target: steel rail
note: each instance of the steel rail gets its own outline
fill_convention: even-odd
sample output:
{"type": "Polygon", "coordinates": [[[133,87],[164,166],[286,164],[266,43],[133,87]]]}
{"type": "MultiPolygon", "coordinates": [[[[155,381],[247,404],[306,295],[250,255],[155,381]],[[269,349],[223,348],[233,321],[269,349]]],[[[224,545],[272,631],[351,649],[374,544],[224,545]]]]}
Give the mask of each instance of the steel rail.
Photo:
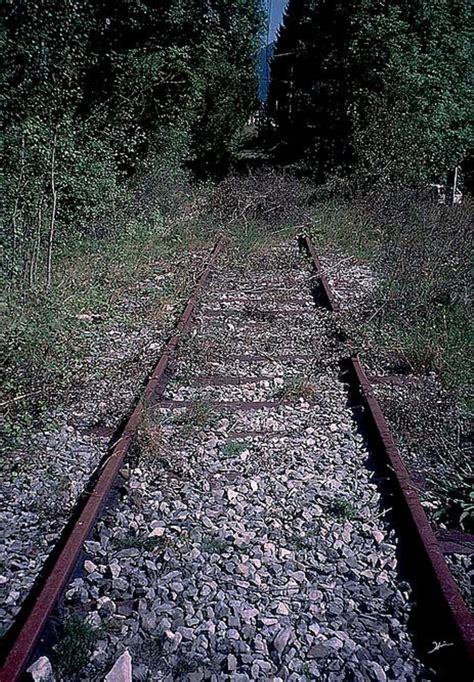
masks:
{"type": "Polygon", "coordinates": [[[193,293],[189,299],[176,327],[176,331],[166,344],[159,361],[155,367],[147,383],[142,396],[125,425],[120,437],[111,447],[105,462],[100,465],[95,484],[54,563],[48,572],[29,611],[10,648],[0,673],[0,682],[16,682],[25,669],[37,645],[52,612],[59,600],[69,577],[75,568],[85,541],[90,533],[118,475],[141,420],[143,411],[150,399],[158,393],[163,392],[167,382],[166,371],[170,361],[179,345],[181,337],[188,329],[200,292],[209,278],[212,268],[224,245],[224,240],[221,236],[209,256],[206,267],[199,277],[193,293]]]}
{"type": "MultiPolygon", "coordinates": [[[[356,379],[360,394],[365,403],[384,457],[389,468],[398,490],[398,499],[407,515],[418,546],[424,555],[425,563],[431,573],[430,579],[437,589],[438,595],[452,622],[452,628],[465,655],[468,667],[474,664],[474,619],[463,598],[447,564],[441,547],[423,507],[395,441],[360,358],[356,355],[347,359],[349,370],[356,379]]],[[[299,243],[306,251],[312,260],[316,275],[320,282],[330,310],[338,313],[340,309],[323,271],[314,247],[308,236],[302,236],[299,243]]]]}

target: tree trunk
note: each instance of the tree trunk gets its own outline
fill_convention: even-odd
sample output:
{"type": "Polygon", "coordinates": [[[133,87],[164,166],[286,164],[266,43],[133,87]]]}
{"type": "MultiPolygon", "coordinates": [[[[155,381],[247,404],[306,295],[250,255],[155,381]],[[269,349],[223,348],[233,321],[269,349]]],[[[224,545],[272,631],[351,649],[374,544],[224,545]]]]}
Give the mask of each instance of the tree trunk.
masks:
{"type": "Polygon", "coordinates": [[[52,283],[52,261],[53,245],[55,229],[55,224],[57,205],[57,192],[55,178],[55,165],[56,157],[57,135],[57,127],[56,130],[53,141],[53,145],[51,161],[51,191],[53,200],[49,233],[48,240],[47,263],[47,287],[50,288],[52,283]]]}

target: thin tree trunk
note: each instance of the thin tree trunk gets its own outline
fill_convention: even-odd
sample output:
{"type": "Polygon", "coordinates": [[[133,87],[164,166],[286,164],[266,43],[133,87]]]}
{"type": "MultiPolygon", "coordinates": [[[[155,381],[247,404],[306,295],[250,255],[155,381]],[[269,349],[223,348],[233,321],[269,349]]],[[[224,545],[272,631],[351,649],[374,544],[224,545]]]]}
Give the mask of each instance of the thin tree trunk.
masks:
{"type": "Polygon", "coordinates": [[[36,278],[36,274],[39,257],[41,240],[42,212],[43,198],[40,198],[37,215],[37,226],[36,235],[33,240],[32,250],[31,255],[29,277],[29,285],[32,286],[36,278]]]}
{"type": "Polygon", "coordinates": [[[47,263],[47,287],[50,288],[52,283],[52,262],[53,244],[55,229],[55,224],[57,205],[57,192],[55,180],[55,164],[56,156],[57,134],[57,127],[54,135],[51,162],[51,191],[53,200],[50,225],[48,240],[47,263]]]}
{"type": "Polygon", "coordinates": [[[19,239],[17,219],[19,211],[19,204],[20,200],[24,174],[25,158],[25,137],[22,135],[19,170],[18,185],[12,217],[12,274],[14,274],[17,247],[19,239]]]}

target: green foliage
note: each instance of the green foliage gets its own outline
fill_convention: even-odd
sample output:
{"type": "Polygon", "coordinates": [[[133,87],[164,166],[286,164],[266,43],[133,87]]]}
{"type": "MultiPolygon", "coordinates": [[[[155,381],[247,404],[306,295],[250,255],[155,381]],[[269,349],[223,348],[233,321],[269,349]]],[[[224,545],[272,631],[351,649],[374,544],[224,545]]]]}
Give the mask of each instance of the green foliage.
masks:
{"type": "Polygon", "coordinates": [[[222,456],[227,457],[237,457],[241,455],[248,447],[246,443],[235,441],[229,441],[222,447],[221,452],[222,456]]]}
{"type": "Polygon", "coordinates": [[[75,679],[82,669],[86,666],[89,661],[91,648],[99,636],[99,632],[95,630],[86,622],[78,616],[73,616],[65,623],[63,635],[56,647],[54,659],[55,668],[67,679],[75,679]]]}
{"type": "Polygon", "coordinates": [[[417,0],[413,2],[406,0],[370,0],[339,2],[328,0],[290,0],[273,61],[269,105],[286,153],[305,161],[321,181],[331,175],[356,173],[361,182],[374,181],[414,184],[444,177],[446,172],[462,161],[473,134],[469,121],[471,12],[467,0],[417,0]]]}
{"type": "MultiPolygon", "coordinates": [[[[167,303],[177,301],[183,293],[164,282],[143,299],[143,305],[124,315],[124,303],[131,295],[136,297],[137,282],[143,282],[153,275],[156,264],[173,258],[177,247],[175,240],[177,227],[172,236],[157,220],[151,219],[145,224],[130,223],[113,241],[78,234],[58,246],[57,265],[60,276],[49,289],[8,290],[1,316],[2,369],[0,374],[3,391],[3,418],[0,424],[0,439],[11,447],[24,430],[43,422],[46,412],[61,401],[74,399],[80,389],[93,379],[93,368],[88,366],[86,358],[90,356],[95,343],[112,327],[118,323],[141,328],[148,315],[155,320],[167,303]]],[[[187,282],[181,279],[180,284],[186,288],[187,282]]]]}
{"type": "Polygon", "coordinates": [[[329,506],[328,511],[335,517],[339,519],[343,519],[348,520],[354,518],[356,514],[356,510],[351,502],[341,497],[337,497],[339,498],[334,498],[329,506]]]}
{"type": "Polygon", "coordinates": [[[453,470],[453,475],[447,480],[443,480],[438,477],[430,480],[441,499],[443,500],[442,505],[435,516],[450,527],[461,527],[467,532],[474,533],[474,468],[470,462],[462,462],[457,462],[456,470],[453,470]]]}
{"type": "Polygon", "coordinates": [[[316,387],[314,383],[306,378],[306,377],[302,375],[300,376],[296,376],[286,380],[284,384],[277,390],[276,395],[277,398],[285,400],[296,400],[300,399],[307,400],[314,398],[316,391],[316,387]]]}
{"type": "MultiPolygon", "coordinates": [[[[46,269],[48,285],[51,279],[49,261],[54,255],[55,245],[80,231],[89,234],[116,234],[125,205],[138,193],[145,173],[166,184],[175,176],[174,170],[188,164],[210,173],[225,167],[235,132],[245,123],[256,96],[256,68],[254,56],[262,19],[258,0],[239,0],[230,4],[212,0],[204,5],[198,0],[168,0],[158,3],[139,0],[100,1],[50,0],[43,2],[7,2],[2,40],[4,61],[3,94],[6,191],[5,276],[31,284],[42,280],[46,269]]],[[[157,202],[163,213],[173,207],[157,202]]]]}

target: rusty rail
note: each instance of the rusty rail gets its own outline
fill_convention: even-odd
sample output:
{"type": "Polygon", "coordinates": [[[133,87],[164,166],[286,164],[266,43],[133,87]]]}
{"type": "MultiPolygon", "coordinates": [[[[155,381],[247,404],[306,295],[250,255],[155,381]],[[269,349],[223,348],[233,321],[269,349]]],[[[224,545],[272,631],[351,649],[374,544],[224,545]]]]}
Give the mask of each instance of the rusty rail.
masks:
{"type": "MultiPolygon", "coordinates": [[[[398,493],[398,500],[405,512],[412,530],[417,547],[421,550],[425,564],[431,574],[430,579],[437,592],[437,596],[451,621],[451,630],[460,644],[465,661],[456,663],[463,675],[474,662],[474,619],[465,602],[446,562],[442,549],[424,510],[406,467],[396,445],[387,422],[359,357],[355,356],[347,360],[349,370],[356,379],[360,394],[366,405],[375,433],[380,445],[380,450],[390,471],[398,493]]],[[[311,258],[330,310],[335,312],[339,311],[339,306],[325,276],[311,240],[305,236],[300,238],[300,242],[311,258]]]]}
{"type": "Polygon", "coordinates": [[[24,621],[11,646],[0,673],[0,682],[15,682],[25,669],[37,645],[49,618],[61,595],[68,579],[75,567],[81,552],[84,542],[88,537],[118,475],[141,420],[143,410],[152,396],[163,392],[167,382],[165,373],[184,333],[188,330],[198,297],[211,272],[212,268],[224,245],[222,236],[214,248],[176,327],[176,331],[166,344],[161,357],[154,369],[141,398],[128,420],[119,439],[111,447],[105,462],[102,463],[93,488],[87,498],[65,543],[39,589],[38,594],[28,613],[24,617],[24,621]]]}

